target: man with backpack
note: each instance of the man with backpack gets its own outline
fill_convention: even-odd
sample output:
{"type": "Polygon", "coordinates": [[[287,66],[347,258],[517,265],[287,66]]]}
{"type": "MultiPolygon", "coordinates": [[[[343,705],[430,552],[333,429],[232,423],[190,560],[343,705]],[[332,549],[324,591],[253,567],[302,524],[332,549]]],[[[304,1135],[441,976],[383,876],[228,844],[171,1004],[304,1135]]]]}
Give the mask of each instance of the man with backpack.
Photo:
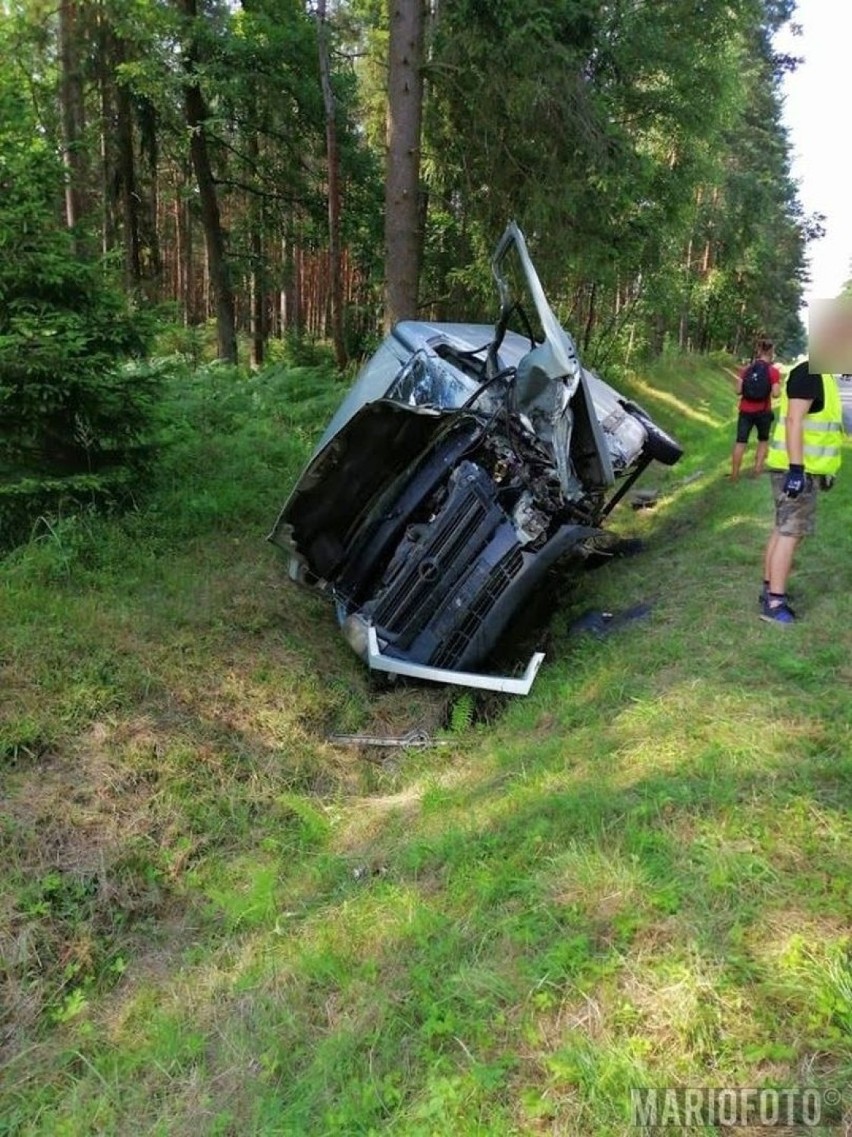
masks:
{"type": "Polygon", "coordinates": [[[752,429],[756,427],[758,439],[754,470],[756,475],[763,472],[774,418],[771,401],[780,397],[781,372],[774,365],[774,346],[771,341],[764,339],[759,341],[757,355],[739,374],[736,387],[739,398],[739,411],[736,438],[732,453],[731,479],[737,481],[752,429]]]}

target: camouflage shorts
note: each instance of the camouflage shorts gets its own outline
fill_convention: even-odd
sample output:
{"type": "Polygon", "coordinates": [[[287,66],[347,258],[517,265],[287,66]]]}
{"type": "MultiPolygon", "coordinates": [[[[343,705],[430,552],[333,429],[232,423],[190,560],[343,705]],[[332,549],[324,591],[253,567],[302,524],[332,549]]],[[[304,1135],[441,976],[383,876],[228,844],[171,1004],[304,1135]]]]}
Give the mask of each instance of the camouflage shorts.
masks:
{"type": "Polygon", "coordinates": [[[816,501],[819,490],[818,479],[808,474],[805,479],[805,490],[795,498],[788,498],[783,489],[787,473],[774,471],[771,474],[772,489],[776,510],[776,529],[782,536],[801,537],[812,535],[815,530],[816,501]]]}

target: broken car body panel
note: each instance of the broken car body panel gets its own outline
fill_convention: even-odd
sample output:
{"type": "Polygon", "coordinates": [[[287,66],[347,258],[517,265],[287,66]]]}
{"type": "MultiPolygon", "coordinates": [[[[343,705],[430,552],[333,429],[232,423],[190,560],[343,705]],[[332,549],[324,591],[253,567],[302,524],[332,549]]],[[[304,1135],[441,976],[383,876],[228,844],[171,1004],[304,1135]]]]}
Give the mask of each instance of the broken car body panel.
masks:
{"type": "Polygon", "coordinates": [[[670,465],[680,457],[680,448],[641,410],[580,364],[575,345],[550,308],[519,229],[512,222],[499,242],[492,265],[501,301],[497,325],[400,321],[369,361],[333,417],[269,536],[290,555],[290,578],[331,594],[345,639],[372,669],[436,681],[517,693],[528,693],[544,655],[536,652],[521,677],[490,675],[479,670],[511,621],[557,560],[584,556],[611,507],[654,456],[670,465]],[[533,334],[527,312],[512,294],[505,265],[513,255],[540,335],[533,334]],[[517,313],[526,335],[507,327],[517,313]]]}

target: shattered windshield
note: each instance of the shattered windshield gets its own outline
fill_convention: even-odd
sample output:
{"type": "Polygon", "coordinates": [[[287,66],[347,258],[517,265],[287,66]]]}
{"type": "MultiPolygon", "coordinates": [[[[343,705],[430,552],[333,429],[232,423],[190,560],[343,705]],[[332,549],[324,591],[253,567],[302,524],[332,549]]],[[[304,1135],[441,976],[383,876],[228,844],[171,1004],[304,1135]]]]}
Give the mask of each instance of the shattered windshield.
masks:
{"type": "Polygon", "coordinates": [[[419,350],[402,366],[387,393],[388,398],[413,406],[432,406],[442,408],[456,408],[462,406],[470,396],[474,385],[456,370],[442,362],[437,356],[419,350]]]}

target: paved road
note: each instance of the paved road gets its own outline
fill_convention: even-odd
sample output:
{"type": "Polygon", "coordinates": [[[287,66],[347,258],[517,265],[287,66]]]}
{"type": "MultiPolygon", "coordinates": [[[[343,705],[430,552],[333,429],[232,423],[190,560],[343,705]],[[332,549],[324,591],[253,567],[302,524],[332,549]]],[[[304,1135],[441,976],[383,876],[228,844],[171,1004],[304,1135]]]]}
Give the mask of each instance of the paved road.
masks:
{"type": "Polygon", "coordinates": [[[852,375],[841,376],[839,382],[840,393],[843,406],[843,418],[845,429],[848,434],[852,435],[852,375]]]}

